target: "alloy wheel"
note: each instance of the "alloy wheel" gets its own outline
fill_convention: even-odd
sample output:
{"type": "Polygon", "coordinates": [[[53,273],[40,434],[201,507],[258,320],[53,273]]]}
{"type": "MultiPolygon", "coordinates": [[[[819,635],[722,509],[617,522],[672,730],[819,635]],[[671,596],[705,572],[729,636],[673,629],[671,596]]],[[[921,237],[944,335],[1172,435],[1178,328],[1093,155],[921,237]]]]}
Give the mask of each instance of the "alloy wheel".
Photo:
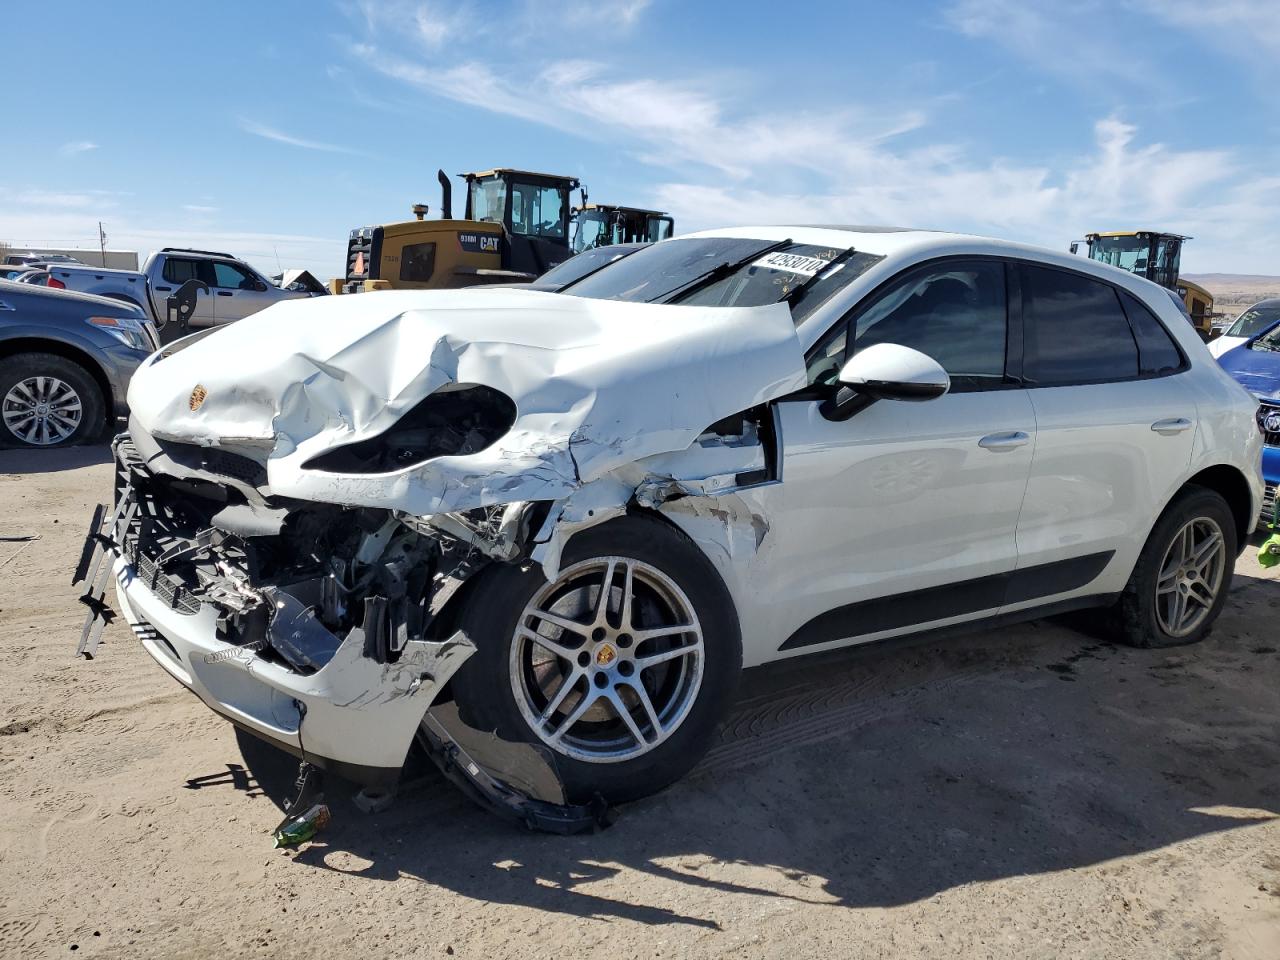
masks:
{"type": "Polygon", "coordinates": [[[39,446],[50,446],[65,442],[75,433],[81,422],[83,415],[82,399],[71,385],[54,376],[31,376],[14,384],[0,403],[0,416],[9,432],[24,443],[39,446]]]}
{"type": "Polygon", "coordinates": [[[1175,535],[1161,563],[1156,585],[1155,608],[1160,627],[1171,637],[1185,637],[1193,633],[1211,613],[1224,582],[1226,567],[1226,541],[1221,528],[1216,521],[1208,517],[1197,517],[1184,524],[1175,535]]]}
{"type": "Polygon", "coordinates": [[[581,562],[563,570],[557,580],[541,588],[521,612],[510,647],[510,680],[517,704],[529,727],[545,745],[575,760],[600,763],[630,760],[654,750],[679,728],[696,702],[705,666],[702,630],[692,604],[675,582],[651,565],[631,558],[608,556],[581,562]]]}

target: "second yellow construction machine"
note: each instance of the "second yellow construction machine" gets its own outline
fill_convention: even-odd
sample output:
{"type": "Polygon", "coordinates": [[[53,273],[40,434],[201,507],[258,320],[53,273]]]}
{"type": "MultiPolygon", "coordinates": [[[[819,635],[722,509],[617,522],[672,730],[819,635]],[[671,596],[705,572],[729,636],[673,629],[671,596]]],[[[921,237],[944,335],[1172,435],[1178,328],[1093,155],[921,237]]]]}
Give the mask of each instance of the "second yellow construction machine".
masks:
{"type": "Polygon", "coordinates": [[[351,229],[348,239],[345,276],[330,283],[334,293],[351,293],[387,289],[446,289],[493,283],[529,282],[570,257],[570,192],[580,186],[575,177],[504,168],[459,175],[468,186],[463,219],[452,219],[451,182],[442,170],[437,173],[442,190],[441,220],[426,220],[427,206],[417,203],[412,209],[416,219],[351,229]]]}

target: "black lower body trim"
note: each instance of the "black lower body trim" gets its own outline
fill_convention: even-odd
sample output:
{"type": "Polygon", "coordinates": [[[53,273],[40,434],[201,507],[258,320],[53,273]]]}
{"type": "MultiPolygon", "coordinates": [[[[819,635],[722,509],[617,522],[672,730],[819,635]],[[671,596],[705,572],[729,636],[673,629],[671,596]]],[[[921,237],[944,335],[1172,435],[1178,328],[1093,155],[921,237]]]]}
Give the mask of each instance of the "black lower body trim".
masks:
{"type": "MultiPolygon", "coordinates": [[[[1114,551],[1106,551],[941,586],[847,604],[814,617],[791,635],[778,649],[787,650],[833,642],[940,620],[1059,594],[1085,587],[1103,571],[1114,555],[1114,551]]],[[[1046,614],[1033,613],[1032,618],[1046,614]]]]}

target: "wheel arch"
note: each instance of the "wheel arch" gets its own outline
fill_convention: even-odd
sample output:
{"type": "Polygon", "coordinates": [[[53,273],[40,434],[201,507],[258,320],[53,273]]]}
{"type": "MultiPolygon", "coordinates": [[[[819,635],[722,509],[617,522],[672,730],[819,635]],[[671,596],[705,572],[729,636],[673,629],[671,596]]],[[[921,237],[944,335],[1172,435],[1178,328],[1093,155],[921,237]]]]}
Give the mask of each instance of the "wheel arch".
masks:
{"type": "MultiPolygon", "coordinates": [[[[509,563],[518,563],[540,566],[535,562],[526,558],[519,561],[492,561],[469,576],[439,610],[433,620],[429,629],[429,640],[444,640],[457,629],[468,602],[498,570],[509,563]]],[[[621,517],[641,517],[659,522],[675,535],[688,542],[708,559],[720,580],[723,589],[736,610],[736,599],[714,559],[700,543],[670,517],[659,510],[652,509],[632,503],[621,517]]],[[[453,694],[449,683],[437,697],[437,701],[449,700],[453,694]]],[[[564,541],[567,546],[572,537],[594,527],[588,527],[577,530],[564,541]]],[[[603,525],[620,517],[612,516],[597,525],[603,525]]]]}
{"type": "Polygon", "coordinates": [[[110,421],[115,401],[109,380],[98,362],[87,352],[63,341],[36,337],[17,337],[8,339],[0,340],[0,361],[22,354],[43,353],[60,356],[81,366],[97,385],[102,393],[104,408],[104,425],[110,421]]]}
{"type": "Polygon", "coordinates": [[[1191,477],[1179,488],[1178,493],[1190,486],[1197,486],[1213,490],[1223,497],[1231,510],[1235,521],[1238,547],[1244,547],[1254,515],[1255,508],[1248,480],[1237,467],[1227,464],[1218,464],[1203,469],[1191,477]]]}

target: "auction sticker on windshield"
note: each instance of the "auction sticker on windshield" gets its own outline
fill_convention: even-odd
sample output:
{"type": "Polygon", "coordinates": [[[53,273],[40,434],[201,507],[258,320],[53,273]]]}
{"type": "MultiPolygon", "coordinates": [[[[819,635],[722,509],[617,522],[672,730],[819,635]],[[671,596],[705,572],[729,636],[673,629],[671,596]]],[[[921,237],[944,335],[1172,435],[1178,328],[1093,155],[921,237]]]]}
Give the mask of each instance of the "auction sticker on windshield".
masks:
{"type": "Polygon", "coordinates": [[[786,271],[807,276],[814,276],[826,267],[831,262],[825,259],[783,252],[773,252],[758,259],[752,263],[752,267],[764,267],[769,269],[786,271]]]}

